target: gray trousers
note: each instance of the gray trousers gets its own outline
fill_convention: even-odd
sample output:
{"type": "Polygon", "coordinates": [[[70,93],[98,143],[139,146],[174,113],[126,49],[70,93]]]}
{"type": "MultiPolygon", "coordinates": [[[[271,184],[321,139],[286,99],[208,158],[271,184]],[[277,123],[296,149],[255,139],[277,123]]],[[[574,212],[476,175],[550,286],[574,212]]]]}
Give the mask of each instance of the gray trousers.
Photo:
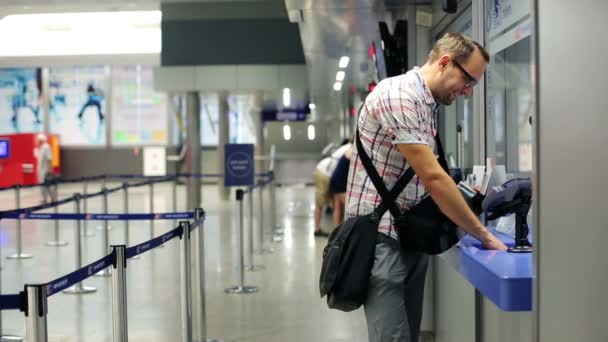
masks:
{"type": "Polygon", "coordinates": [[[375,260],[371,271],[369,292],[364,307],[367,322],[369,342],[417,342],[421,323],[425,278],[428,262],[428,256],[423,254],[404,251],[400,247],[399,242],[383,234],[378,233],[376,243],[375,260]]]}

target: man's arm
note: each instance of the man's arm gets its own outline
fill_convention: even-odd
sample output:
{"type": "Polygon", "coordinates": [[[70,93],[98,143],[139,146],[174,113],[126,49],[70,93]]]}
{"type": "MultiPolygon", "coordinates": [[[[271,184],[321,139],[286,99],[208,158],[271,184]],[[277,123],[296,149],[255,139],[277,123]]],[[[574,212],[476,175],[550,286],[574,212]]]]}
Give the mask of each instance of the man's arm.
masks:
{"type": "Polygon", "coordinates": [[[474,213],[469,208],[450,176],[442,169],[430,147],[423,144],[396,144],[398,150],[406,159],[426,188],[442,212],[461,228],[474,236],[482,242],[486,248],[493,249],[506,249],[506,246],[492,235],[481,223],[474,213]]]}

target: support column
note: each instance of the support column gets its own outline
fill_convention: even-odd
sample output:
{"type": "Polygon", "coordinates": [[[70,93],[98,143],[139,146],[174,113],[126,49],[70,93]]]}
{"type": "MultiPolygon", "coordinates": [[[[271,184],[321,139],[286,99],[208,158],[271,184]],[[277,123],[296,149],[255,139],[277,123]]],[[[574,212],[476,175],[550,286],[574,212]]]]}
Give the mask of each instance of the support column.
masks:
{"type": "MultiPolygon", "coordinates": [[[[263,92],[259,91],[254,94],[254,102],[252,110],[253,114],[252,116],[256,119],[255,123],[256,127],[256,132],[255,155],[258,156],[263,156],[267,153],[265,152],[264,139],[264,124],[262,116],[263,92]]],[[[261,173],[266,172],[267,168],[267,161],[262,159],[257,161],[255,169],[255,173],[261,173]]]]}
{"type": "MultiPolygon", "coordinates": [[[[187,152],[184,157],[184,161],[188,173],[196,174],[197,175],[202,173],[200,122],[200,102],[199,93],[195,91],[191,91],[186,93],[186,136],[185,143],[187,152]]],[[[187,200],[186,209],[196,208],[201,206],[201,178],[196,176],[187,178],[187,200]]]]}
{"type": "MultiPolygon", "coordinates": [[[[228,97],[229,93],[226,91],[219,92],[219,130],[218,157],[218,173],[223,174],[224,172],[224,145],[229,143],[230,130],[229,121],[229,114],[228,97]]],[[[229,188],[224,186],[223,177],[218,182],[219,195],[222,200],[229,200],[229,188]]],[[[187,208],[193,208],[198,206],[192,206],[187,208]]]]}

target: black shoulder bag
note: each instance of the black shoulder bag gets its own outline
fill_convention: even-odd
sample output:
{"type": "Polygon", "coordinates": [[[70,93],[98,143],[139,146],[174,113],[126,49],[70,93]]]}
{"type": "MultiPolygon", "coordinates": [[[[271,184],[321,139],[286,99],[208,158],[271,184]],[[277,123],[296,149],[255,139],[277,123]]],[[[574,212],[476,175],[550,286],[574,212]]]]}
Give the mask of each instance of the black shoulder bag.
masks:
{"type": "MultiPolygon", "coordinates": [[[[389,209],[395,218],[395,224],[401,245],[404,249],[433,255],[442,253],[451,247],[459,241],[457,225],[444,215],[429,195],[418,204],[402,215],[394,202],[395,197],[388,197],[389,193],[368,156],[365,152],[359,138],[359,133],[357,129],[356,141],[358,153],[368,174],[384,203],[389,203],[389,209]],[[385,199],[391,199],[390,203],[385,199]],[[370,176],[375,173],[375,177],[370,176]]],[[[448,172],[447,164],[440,138],[437,134],[436,141],[439,158],[439,162],[444,170],[448,172]]],[[[414,172],[410,166],[405,172],[400,180],[408,179],[406,183],[413,179],[414,172]]]]}
{"type": "MultiPolygon", "coordinates": [[[[321,297],[327,295],[327,303],[330,308],[349,312],[358,308],[365,302],[368,290],[371,269],[374,262],[377,230],[380,219],[389,207],[393,215],[399,215],[399,210],[395,211],[394,201],[403,190],[413,175],[405,173],[390,192],[386,191],[381,204],[371,213],[366,215],[348,218],[332,232],[323,253],[323,260],[319,283],[321,297]]],[[[373,173],[368,172],[368,176],[375,182],[383,183],[375,169],[373,173]]],[[[360,158],[370,160],[358,144],[360,158]]]]}

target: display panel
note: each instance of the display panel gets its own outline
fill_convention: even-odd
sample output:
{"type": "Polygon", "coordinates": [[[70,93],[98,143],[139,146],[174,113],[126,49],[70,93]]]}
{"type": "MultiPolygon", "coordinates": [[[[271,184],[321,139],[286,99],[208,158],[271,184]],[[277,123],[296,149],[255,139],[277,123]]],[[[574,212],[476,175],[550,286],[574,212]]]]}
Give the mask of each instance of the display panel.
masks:
{"type": "Polygon", "coordinates": [[[0,139],[0,159],[5,159],[10,157],[10,144],[9,140],[5,139],[0,139]]]}
{"type": "Polygon", "coordinates": [[[89,67],[78,67],[50,68],[49,73],[49,92],[48,96],[50,125],[51,132],[60,135],[62,145],[105,145],[106,113],[105,81],[106,69],[102,66],[91,66],[89,67]]]}
{"type": "Polygon", "coordinates": [[[12,68],[8,69],[0,69],[0,134],[4,134],[30,132],[39,132],[43,130],[42,99],[41,93],[42,85],[41,69],[37,68],[12,68]]]}
{"type": "Polygon", "coordinates": [[[167,141],[167,108],[165,95],[154,91],[153,84],[153,68],[149,66],[114,66],[111,71],[112,87],[112,145],[165,145],[167,141]]]}

